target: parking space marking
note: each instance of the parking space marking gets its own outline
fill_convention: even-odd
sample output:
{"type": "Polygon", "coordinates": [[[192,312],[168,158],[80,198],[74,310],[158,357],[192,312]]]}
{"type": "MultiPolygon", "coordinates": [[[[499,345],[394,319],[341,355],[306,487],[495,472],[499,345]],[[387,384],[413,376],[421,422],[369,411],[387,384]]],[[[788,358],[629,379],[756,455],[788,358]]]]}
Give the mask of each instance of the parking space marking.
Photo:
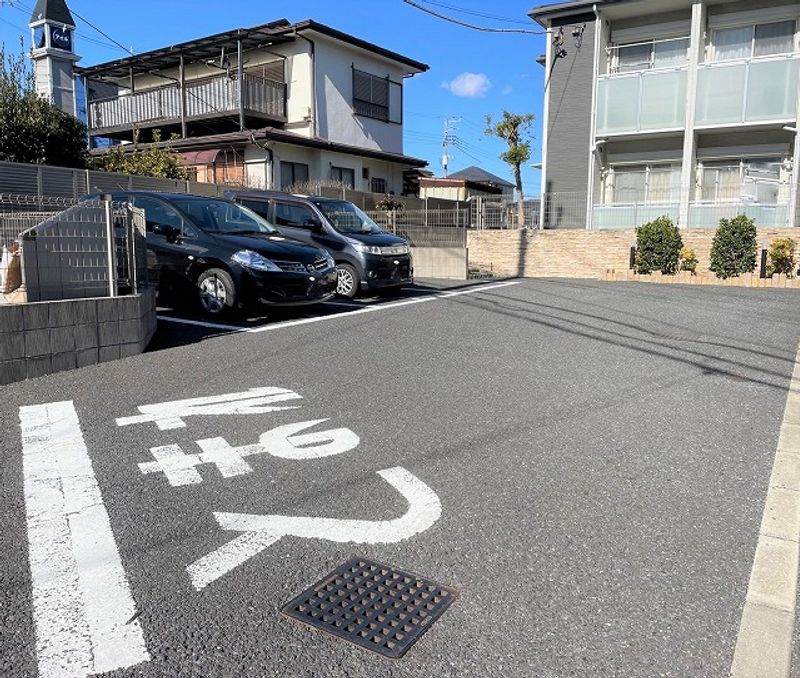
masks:
{"type": "Polygon", "coordinates": [[[77,678],[130,667],[150,659],[139,622],[135,618],[136,610],[100,491],[93,470],[73,402],[67,401],[20,408],[25,504],[39,678],[77,678]]]}
{"type": "Polygon", "coordinates": [[[275,405],[278,403],[302,399],[300,395],[288,389],[275,387],[251,388],[244,392],[166,402],[139,406],[140,415],[119,418],[115,421],[119,427],[150,422],[155,422],[160,431],[186,427],[184,417],[195,416],[212,416],[261,414],[296,409],[300,406],[275,405]]]}
{"type": "Polygon", "coordinates": [[[800,549],[800,434],[800,352],[799,348],[790,384],[780,435],[767,496],[731,670],[731,678],[786,678],[790,676],[800,549]]]}
{"type": "Polygon", "coordinates": [[[393,302],[373,304],[367,306],[355,305],[347,307],[355,309],[349,312],[286,321],[255,327],[246,327],[212,322],[178,318],[170,316],[158,315],[158,319],[162,321],[228,331],[232,333],[260,333],[298,326],[341,319],[378,311],[391,309],[481,292],[520,284],[518,280],[476,286],[465,290],[446,292],[439,292],[434,294],[393,302]]]}
{"type": "Polygon", "coordinates": [[[187,571],[195,588],[201,590],[207,586],[286,536],[294,536],[309,539],[321,539],[342,543],[351,542],[361,544],[383,544],[400,542],[428,529],[440,519],[442,510],[440,499],[431,488],[401,466],[377,471],[379,475],[405,498],[409,505],[407,512],[399,518],[379,521],[354,520],[215,512],[214,516],[223,530],[243,533],[231,541],[188,566],[187,571]]]}

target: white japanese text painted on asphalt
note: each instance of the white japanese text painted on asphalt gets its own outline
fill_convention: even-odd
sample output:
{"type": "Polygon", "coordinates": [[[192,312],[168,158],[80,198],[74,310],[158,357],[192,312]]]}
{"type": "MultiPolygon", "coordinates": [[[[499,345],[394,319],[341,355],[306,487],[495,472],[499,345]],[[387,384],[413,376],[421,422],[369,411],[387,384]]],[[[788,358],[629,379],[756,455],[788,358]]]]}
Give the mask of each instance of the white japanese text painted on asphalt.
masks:
{"type": "Polygon", "coordinates": [[[300,395],[288,389],[272,387],[261,387],[242,392],[139,406],[140,415],[119,418],[115,421],[119,427],[150,422],[155,422],[160,431],[186,427],[185,417],[218,415],[242,415],[259,414],[294,409],[298,406],[277,406],[276,403],[302,399],[300,395]]]}
{"type": "Polygon", "coordinates": [[[136,613],[135,606],[72,400],[20,408],[24,488],[39,678],[79,678],[130,667],[150,659],[136,613]]]}
{"type": "Polygon", "coordinates": [[[195,588],[201,590],[227,573],[256,555],[285,536],[364,544],[394,543],[408,539],[430,528],[441,517],[441,504],[437,495],[424,483],[402,467],[395,467],[377,472],[381,477],[405,497],[409,504],[408,511],[402,516],[393,520],[373,521],[249,514],[216,512],[214,516],[223,530],[243,533],[226,544],[188,566],[187,571],[195,588]]]}
{"type": "Polygon", "coordinates": [[[269,454],[276,457],[300,460],[314,459],[342,454],[359,446],[360,438],[347,427],[302,434],[300,432],[323,423],[328,419],[321,419],[280,426],[261,434],[258,443],[234,448],[223,438],[215,438],[196,441],[202,452],[197,454],[186,454],[179,445],[160,446],[150,450],[155,460],[138,464],[141,474],[163,473],[172,487],[203,483],[203,479],[196,467],[203,464],[215,465],[224,479],[252,473],[252,468],[244,457],[261,454],[269,454]]]}

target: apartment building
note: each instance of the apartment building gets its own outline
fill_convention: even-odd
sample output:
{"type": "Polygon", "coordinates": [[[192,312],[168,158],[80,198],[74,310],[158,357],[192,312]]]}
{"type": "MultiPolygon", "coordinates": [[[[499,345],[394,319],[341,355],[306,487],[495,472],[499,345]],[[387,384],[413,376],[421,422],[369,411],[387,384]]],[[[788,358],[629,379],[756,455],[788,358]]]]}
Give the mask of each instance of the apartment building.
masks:
{"type": "Polygon", "coordinates": [[[800,4],[781,0],[600,0],[593,2],[578,0],[539,7],[529,15],[547,30],[547,53],[542,61],[548,72],[545,90],[542,178],[542,227],[552,228],[626,229],[666,214],[683,228],[715,228],[721,218],[746,213],[762,228],[800,225],[797,203],[800,164],[799,121],[800,4]]]}
{"type": "Polygon", "coordinates": [[[38,0],[30,23],[34,38],[33,57],[40,91],[66,110],[77,113],[74,71],[82,81],[86,100],[86,116],[92,148],[100,138],[123,144],[152,142],[154,130],[179,153],[202,181],[225,181],[272,189],[317,182],[377,193],[408,193],[426,161],[403,154],[403,105],[405,81],[429,69],[423,63],[310,19],[295,24],[283,19],[249,28],[235,29],[92,66],[75,67],[75,23],[64,0],[38,0]]]}

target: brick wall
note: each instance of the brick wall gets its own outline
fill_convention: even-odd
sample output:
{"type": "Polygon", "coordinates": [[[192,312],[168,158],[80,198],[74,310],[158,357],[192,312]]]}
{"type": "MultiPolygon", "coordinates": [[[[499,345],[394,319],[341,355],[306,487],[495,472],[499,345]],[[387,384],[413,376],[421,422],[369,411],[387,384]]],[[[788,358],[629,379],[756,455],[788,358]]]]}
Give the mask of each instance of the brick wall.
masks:
{"type": "MultiPolygon", "coordinates": [[[[551,230],[537,231],[507,230],[468,231],[469,268],[491,271],[498,276],[600,278],[607,269],[626,270],[629,265],[629,248],[636,238],[634,231],[551,230]]],[[[707,270],[710,263],[710,251],[715,231],[710,229],[681,230],[684,245],[694,249],[699,260],[698,271],[707,270]]],[[[768,243],[779,237],[792,237],[800,243],[800,229],[758,229],[758,241],[768,243]]]]}

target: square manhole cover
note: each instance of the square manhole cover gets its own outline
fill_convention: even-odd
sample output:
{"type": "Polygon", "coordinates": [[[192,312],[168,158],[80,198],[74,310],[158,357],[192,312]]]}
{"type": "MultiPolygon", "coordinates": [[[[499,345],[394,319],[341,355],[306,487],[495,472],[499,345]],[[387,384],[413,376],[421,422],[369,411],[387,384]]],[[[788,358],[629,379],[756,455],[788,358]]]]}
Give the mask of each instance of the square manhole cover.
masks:
{"type": "Polygon", "coordinates": [[[344,564],[290,602],[282,609],[283,613],[302,622],[387,657],[400,658],[446,610],[456,598],[456,590],[406,572],[366,559],[354,558],[344,564]]]}

